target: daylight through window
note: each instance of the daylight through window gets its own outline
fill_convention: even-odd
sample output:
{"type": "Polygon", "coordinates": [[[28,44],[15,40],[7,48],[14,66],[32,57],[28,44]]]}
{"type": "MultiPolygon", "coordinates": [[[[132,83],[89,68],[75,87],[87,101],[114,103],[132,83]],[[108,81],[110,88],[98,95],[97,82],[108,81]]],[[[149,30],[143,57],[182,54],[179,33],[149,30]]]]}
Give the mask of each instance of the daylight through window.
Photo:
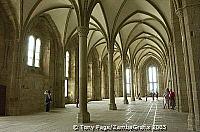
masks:
{"type": "Polygon", "coordinates": [[[66,70],[65,77],[65,97],[69,96],[68,95],[68,84],[69,70],[69,53],[67,50],[65,60],[65,72],[66,70]]]}
{"type": "Polygon", "coordinates": [[[27,65],[29,66],[40,67],[40,53],[41,41],[39,38],[35,39],[35,37],[31,35],[28,40],[28,54],[27,65]]]}
{"type": "Polygon", "coordinates": [[[149,77],[149,82],[150,92],[152,92],[156,93],[158,91],[158,87],[157,74],[157,68],[154,66],[150,66],[148,70],[149,75],[148,73],[149,77]]]}

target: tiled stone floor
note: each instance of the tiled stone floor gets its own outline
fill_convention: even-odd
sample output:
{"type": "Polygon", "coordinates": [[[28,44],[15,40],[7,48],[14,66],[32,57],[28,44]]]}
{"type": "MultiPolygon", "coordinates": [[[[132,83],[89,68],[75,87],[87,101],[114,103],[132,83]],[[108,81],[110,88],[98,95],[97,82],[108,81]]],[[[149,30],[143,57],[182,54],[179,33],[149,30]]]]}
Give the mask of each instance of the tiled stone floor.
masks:
{"type": "MultiPolygon", "coordinates": [[[[121,132],[125,132],[127,130],[123,130],[123,126],[127,125],[127,127],[135,126],[134,127],[136,130],[138,126],[142,127],[142,125],[149,129],[149,126],[151,126],[151,130],[139,130],[143,132],[147,131],[152,132],[152,125],[167,125],[167,132],[188,132],[187,127],[187,113],[180,113],[174,110],[164,109],[163,110],[162,101],[160,97],[158,101],[153,101],[149,98],[147,102],[143,100],[137,100],[132,102],[128,105],[123,104],[123,98],[116,98],[116,103],[119,110],[113,111],[109,111],[108,106],[109,100],[97,101],[93,101],[88,103],[88,110],[91,116],[91,123],[84,124],[85,129],[88,126],[95,126],[96,128],[95,132],[102,131],[105,126],[109,127],[109,126],[113,125],[117,125],[113,129],[117,127],[122,129],[121,132]],[[101,128],[99,129],[99,125],[101,128]]],[[[78,110],[73,103],[69,105],[66,105],[66,108],[55,109],[48,113],[44,112],[39,113],[30,115],[20,116],[10,116],[0,117],[0,132],[75,132],[72,127],[76,128],[79,127],[78,131],[82,131],[82,124],[77,124],[77,116],[78,110]]],[[[133,129],[132,131],[140,132],[133,129]]],[[[111,130],[116,132],[116,130],[111,130]]],[[[109,129],[106,129],[110,132],[109,129]]]]}

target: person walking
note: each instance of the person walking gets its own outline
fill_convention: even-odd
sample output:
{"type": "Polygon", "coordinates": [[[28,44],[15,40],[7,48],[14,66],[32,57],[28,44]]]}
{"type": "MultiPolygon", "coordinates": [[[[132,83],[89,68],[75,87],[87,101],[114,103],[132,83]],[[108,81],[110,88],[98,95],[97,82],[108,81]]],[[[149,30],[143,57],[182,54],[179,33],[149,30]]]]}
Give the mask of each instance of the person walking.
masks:
{"type": "Polygon", "coordinates": [[[158,95],[159,97],[157,90],[156,93],[156,97],[158,101],[158,95]]]}
{"type": "Polygon", "coordinates": [[[154,102],[154,98],[155,94],[156,93],[152,92],[152,99],[154,102]]]}
{"type": "Polygon", "coordinates": [[[76,100],[76,107],[79,108],[79,97],[77,97],[76,100]]]}
{"type": "Polygon", "coordinates": [[[142,100],[141,95],[140,97],[140,92],[138,95],[138,99],[141,100],[142,100]]]}
{"type": "Polygon", "coordinates": [[[147,102],[148,95],[147,97],[147,93],[145,93],[146,100],[147,102]]]}

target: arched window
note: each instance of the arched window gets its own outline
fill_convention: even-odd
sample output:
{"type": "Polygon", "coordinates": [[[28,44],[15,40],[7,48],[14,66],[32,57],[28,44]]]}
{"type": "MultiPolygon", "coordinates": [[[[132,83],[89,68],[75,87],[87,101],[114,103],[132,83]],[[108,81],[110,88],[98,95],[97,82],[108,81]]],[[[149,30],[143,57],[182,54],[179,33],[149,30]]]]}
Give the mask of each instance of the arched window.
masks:
{"type": "Polygon", "coordinates": [[[69,53],[70,52],[66,51],[65,64],[65,72],[66,70],[65,75],[65,97],[69,96],[68,95],[68,84],[69,70],[69,53]]]}
{"type": "Polygon", "coordinates": [[[158,86],[157,71],[157,67],[153,66],[151,66],[148,68],[148,72],[149,84],[150,92],[154,92],[155,94],[157,92],[159,87],[158,86]]]}
{"type": "Polygon", "coordinates": [[[28,40],[28,54],[27,65],[29,66],[40,67],[40,53],[41,41],[38,37],[37,39],[33,36],[31,35],[28,40]]]}
{"type": "Polygon", "coordinates": [[[66,77],[70,76],[69,75],[69,52],[67,50],[66,55],[66,77]]]}
{"type": "Polygon", "coordinates": [[[35,56],[35,67],[39,67],[40,65],[39,66],[40,58],[40,52],[41,40],[40,39],[36,39],[36,43],[35,56]]]}
{"type": "Polygon", "coordinates": [[[33,66],[33,60],[34,56],[33,56],[35,45],[34,46],[35,42],[35,38],[32,36],[30,36],[28,40],[28,58],[27,65],[32,66],[33,66]]]}

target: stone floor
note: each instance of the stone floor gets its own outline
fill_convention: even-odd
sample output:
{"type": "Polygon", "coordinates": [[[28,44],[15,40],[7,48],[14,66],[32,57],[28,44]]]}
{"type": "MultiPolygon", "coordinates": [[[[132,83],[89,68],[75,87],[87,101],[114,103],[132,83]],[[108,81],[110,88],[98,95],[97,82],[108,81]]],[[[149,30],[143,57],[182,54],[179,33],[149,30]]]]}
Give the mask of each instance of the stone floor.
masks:
{"type": "Polygon", "coordinates": [[[140,132],[139,131],[145,132],[148,131],[150,132],[158,130],[156,131],[177,132],[187,132],[187,113],[180,113],[175,110],[163,109],[161,97],[158,101],[153,101],[149,98],[147,102],[143,99],[144,100],[137,100],[132,102],[128,105],[123,104],[123,98],[116,98],[116,103],[119,110],[113,111],[109,111],[108,106],[109,100],[97,101],[93,101],[88,103],[88,110],[91,116],[91,123],[87,123],[83,125],[77,123],[77,114],[78,110],[74,104],[66,105],[66,108],[59,109],[55,109],[48,113],[44,112],[39,113],[30,115],[20,116],[12,116],[0,117],[0,132],[76,132],[72,128],[77,129],[77,131],[87,130],[88,132],[93,131],[97,132],[100,131],[116,132],[117,130],[123,132],[127,130],[140,132]],[[95,126],[94,130],[91,129],[95,126]],[[113,129],[111,131],[111,125],[113,129]],[[167,127],[167,130],[164,129],[167,127]]]}

